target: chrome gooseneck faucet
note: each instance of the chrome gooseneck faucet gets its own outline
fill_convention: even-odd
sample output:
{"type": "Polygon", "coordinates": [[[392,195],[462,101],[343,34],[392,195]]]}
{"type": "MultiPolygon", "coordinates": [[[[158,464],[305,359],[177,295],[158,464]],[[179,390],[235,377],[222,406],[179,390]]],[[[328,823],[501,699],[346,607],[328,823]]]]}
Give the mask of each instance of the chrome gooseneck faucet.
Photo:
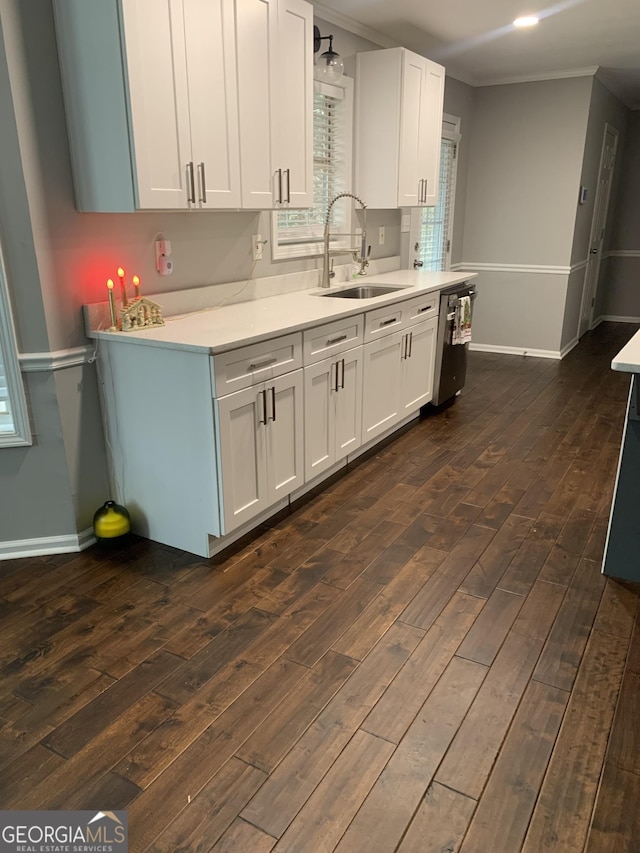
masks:
{"type": "MultiPolygon", "coordinates": [[[[330,280],[336,275],[330,266],[329,259],[331,254],[343,254],[352,252],[355,259],[361,260],[361,268],[364,272],[366,257],[366,213],[367,205],[357,195],[347,192],[342,192],[335,196],[328,205],[324,227],[323,250],[323,266],[321,283],[321,287],[326,288],[330,288],[330,280]],[[364,211],[364,217],[363,230],[361,235],[362,243],[360,258],[358,259],[356,253],[349,249],[337,249],[332,251],[329,249],[330,233],[330,218],[333,205],[341,198],[351,198],[358,202],[364,211]]],[[[343,234],[340,236],[357,236],[353,234],[343,234]]]]}

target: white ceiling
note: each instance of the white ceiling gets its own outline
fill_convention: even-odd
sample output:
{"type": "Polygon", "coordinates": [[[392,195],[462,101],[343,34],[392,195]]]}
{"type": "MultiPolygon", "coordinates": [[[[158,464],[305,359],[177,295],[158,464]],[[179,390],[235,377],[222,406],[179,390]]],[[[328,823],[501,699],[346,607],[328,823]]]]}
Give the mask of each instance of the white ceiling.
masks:
{"type": "Polygon", "coordinates": [[[402,0],[322,0],[321,4],[313,3],[319,16],[387,46],[400,44],[445,65],[449,74],[473,85],[481,85],[591,73],[599,66],[602,80],[630,107],[640,108],[640,0],[562,0],[545,8],[534,0],[402,0]],[[524,14],[537,14],[541,21],[535,28],[515,30],[510,24],[514,19],[524,14]]]}

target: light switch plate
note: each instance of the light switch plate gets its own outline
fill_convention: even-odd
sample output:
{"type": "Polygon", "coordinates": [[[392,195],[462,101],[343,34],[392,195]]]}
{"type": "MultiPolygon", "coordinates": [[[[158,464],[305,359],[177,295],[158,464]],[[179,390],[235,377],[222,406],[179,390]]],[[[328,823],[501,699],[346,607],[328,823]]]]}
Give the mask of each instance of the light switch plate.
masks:
{"type": "Polygon", "coordinates": [[[380,225],[379,230],[379,245],[384,245],[385,241],[385,227],[380,225]]]}

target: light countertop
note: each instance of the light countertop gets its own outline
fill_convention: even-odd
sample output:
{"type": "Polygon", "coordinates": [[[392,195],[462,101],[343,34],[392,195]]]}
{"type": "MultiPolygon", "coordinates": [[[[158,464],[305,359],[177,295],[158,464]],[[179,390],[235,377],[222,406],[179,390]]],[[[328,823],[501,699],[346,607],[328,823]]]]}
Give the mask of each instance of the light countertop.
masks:
{"type": "MultiPolygon", "coordinates": [[[[326,296],[331,290],[321,289],[303,290],[217,307],[165,318],[165,326],[128,332],[94,331],[91,336],[105,340],[214,354],[360,313],[454,285],[475,278],[477,274],[468,272],[429,272],[409,270],[398,270],[342,283],[332,288],[336,292],[356,285],[381,284],[403,288],[388,294],[360,300],[326,296]]],[[[638,352],[640,361],[640,342],[638,352]]]]}
{"type": "Polygon", "coordinates": [[[624,372],[640,373],[640,331],[638,331],[618,354],[613,359],[611,365],[613,370],[624,372]]]}

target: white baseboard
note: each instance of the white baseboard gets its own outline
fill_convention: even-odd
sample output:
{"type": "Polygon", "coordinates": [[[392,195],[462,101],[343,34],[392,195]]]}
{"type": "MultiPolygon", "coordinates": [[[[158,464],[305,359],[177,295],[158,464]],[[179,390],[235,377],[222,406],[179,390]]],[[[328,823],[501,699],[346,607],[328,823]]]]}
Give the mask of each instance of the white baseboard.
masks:
{"type": "Polygon", "coordinates": [[[599,322],[605,321],[627,323],[633,323],[640,324],[640,317],[619,316],[615,315],[603,315],[599,318],[599,322]]]}
{"type": "Polygon", "coordinates": [[[579,341],[579,337],[575,337],[574,339],[564,346],[560,352],[560,359],[564,358],[574,347],[578,345],[579,341]]]}
{"type": "Polygon", "coordinates": [[[538,349],[485,344],[470,342],[469,349],[473,351],[517,355],[532,357],[553,359],[560,360],[564,355],[559,351],[542,350],[538,349]]]}
{"type": "Polygon", "coordinates": [[[96,542],[93,529],[89,528],[77,534],[37,538],[0,542],[0,560],[17,559],[38,556],[78,552],[84,550],[96,542]]]}

